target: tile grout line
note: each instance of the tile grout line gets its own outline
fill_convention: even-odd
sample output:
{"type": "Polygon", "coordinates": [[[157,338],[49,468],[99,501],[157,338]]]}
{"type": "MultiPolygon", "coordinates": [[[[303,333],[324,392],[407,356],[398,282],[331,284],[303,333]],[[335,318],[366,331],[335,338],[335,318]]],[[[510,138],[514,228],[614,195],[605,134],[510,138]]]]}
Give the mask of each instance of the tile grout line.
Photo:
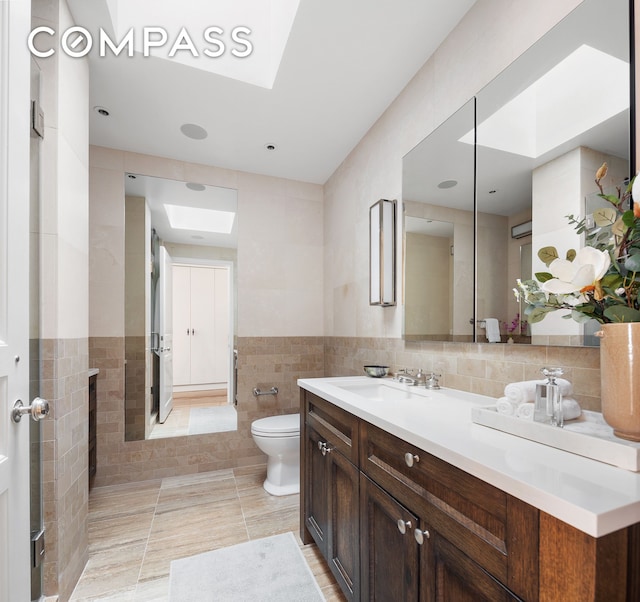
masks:
{"type": "Polygon", "coordinates": [[[234,485],[236,492],[236,497],[242,514],[245,531],[247,538],[247,542],[251,539],[250,537],[244,510],[239,492],[235,471],[233,468],[232,471],[234,481],[234,485]]]}
{"type": "Polygon", "coordinates": [[[156,517],[157,510],[160,496],[162,489],[163,484],[165,479],[163,478],[160,483],[156,500],[154,507],[153,516],[150,525],[141,560],[137,578],[135,592],[137,592],[141,577],[145,559],[147,555],[148,546],[156,517]]]}

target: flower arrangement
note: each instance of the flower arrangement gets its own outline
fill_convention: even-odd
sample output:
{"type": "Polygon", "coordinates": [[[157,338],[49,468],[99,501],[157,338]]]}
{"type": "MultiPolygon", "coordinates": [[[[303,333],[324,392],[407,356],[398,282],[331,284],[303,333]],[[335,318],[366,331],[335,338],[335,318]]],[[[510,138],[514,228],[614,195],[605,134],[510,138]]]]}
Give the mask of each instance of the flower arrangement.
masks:
{"type": "MultiPolygon", "coordinates": [[[[586,246],[576,252],[573,248],[567,252],[565,258],[560,258],[555,247],[549,246],[538,250],[538,256],[549,270],[535,274],[535,280],[518,281],[518,288],[513,290],[517,299],[523,299],[527,305],[523,314],[529,323],[540,322],[550,311],[569,310],[563,317],[581,323],[593,319],[601,323],[622,322],[640,322],[640,306],[638,300],[640,281],[640,203],[633,204],[634,180],[624,188],[616,187],[617,194],[605,194],[601,182],[608,172],[606,162],[596,172],[595,182],[600,192],[598,196],[607,201],[609,206],[594,211],[592,224],[587,225],[587,220],[568,215],[569,223],[574,224],[577,232],[585,235],[586,246]]],[[[640,177],[637,191],[640,195],[640,177]]]]}

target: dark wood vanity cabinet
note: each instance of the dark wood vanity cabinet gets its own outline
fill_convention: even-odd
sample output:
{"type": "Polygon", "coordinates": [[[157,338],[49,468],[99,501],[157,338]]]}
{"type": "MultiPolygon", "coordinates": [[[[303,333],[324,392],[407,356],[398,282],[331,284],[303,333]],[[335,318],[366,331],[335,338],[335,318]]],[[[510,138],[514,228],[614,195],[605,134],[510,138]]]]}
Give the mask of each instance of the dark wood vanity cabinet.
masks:
{"type": "Polygon", "coordinates": [[[326,559],[334,576],[349,600],[360,600],[359,571],[360,567],[359,546],[359,472],[357,466],[357,434],[358,423],[355,417],[317,397],[310,395],[306,401],[305,422],[302,427],[304,434],[301,439],[304,447],[301,469],[308,477],[301,480],[303,487],[303,522],[326,559]]]}
{"type": "Polygon", "coordinates": [[[302,430],[301,435],[301,538],[305,544],[315,540],[348,600],[486,602],[517,600],[585,602],[640,601],[640,523],[596,539],[454,466],[306,391],[301,389],[302,430]]]}
{"type": "Polygon", "coordinates": [[[377,569],[400,578],[409,566],[417,565],[419,570],[412,569],[413,580],[406,574],[396,587],[403,587],[401,594],[403,600],[441,601],[533,599],[537,592],[537,540],[526,536],[533,529],[537,531],[538,511],[512,498],[505,493],[376,427],[363,421],[360,426],[360,468],[364,475],[361,482],[363,496],[361,529],[363,541],[362,557],[369,555],[368,563],[362,562],[362,590],[368,594],[363,599],[389,599],[384,596],[378,598],[378,591],[384,579],[376,576],[377,569]],[[384,530],[394,552],[388,553],[371,545],[379,535],[365,530],[377,530],[383,522],[387,523],[384,530]],[[382,508],[387,508],[390,512],[385,517],[382,508]]]}

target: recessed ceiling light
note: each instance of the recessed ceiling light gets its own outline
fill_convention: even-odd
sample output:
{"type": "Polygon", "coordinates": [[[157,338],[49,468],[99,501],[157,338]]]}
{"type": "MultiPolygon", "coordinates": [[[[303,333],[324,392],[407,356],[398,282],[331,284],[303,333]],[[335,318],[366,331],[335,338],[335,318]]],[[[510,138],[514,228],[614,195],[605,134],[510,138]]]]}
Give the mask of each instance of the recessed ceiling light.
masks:
{"type": "Polygon", "coordinates": [[[186,123],[180,127],[181,132],[187,137],[198,140],[205,139],[208,135],[206,130],[200,126],[196,124],[186,123]]]}
{"type": "Polygon", "coordinates": [[[105,108],[101,106],[94,106],[93,109],[96,112],[100,115],[106,117],[110,115],[110,112],[105,108]]]}
{"type": "Polygon", "coordinates": [[[441,189],[446,189],[454,187],[459,183],[455,180],[446,180],[441,182],[436,186],[441,189]]]}
{"type": "Polygon", "coordinates": [[[266,144],[265,147],[268,151],[274,151],[276,150],[276,146],[273,144],[266,144]]]}
{"type": "Polygon", "coordinates": [[[188,189],[195,191],[204,191],[206,188],[203,184],[191,182],[189,182],[185,184],[188,189]]]}

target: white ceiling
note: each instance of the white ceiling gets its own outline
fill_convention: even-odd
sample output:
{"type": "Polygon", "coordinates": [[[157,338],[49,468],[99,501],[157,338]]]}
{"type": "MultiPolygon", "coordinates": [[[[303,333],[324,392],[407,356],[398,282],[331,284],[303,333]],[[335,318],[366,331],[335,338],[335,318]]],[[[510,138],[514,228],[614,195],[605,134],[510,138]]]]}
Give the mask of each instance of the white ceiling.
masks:
{"type": "MultiPolygon", "coordinates": [[[[111,114],[106,118],[91,110],[90,137],[91,144],[222,167],[323,184],[469,9],[476,0],[402,0],[398,1],[342,0],[301,0],[272,90],[152,56],[148,57],[90,53],[90,106],[104,106],[111,114]],[[207,138],[198,141],[185,137],[179,129],[185,123],[197,124],[209,132],[207,138]],[[274,152],[265,149],[269,143],[277,147],[274,152]]],[[[69,0],[75,22],[94,33],[101,27],[112,32],[106,0],[69,0]]],[[[216,0],[210,1],[211,26],[216,24],[216,0]]],[[[148,25],[156,25],[153,14],[149,14],[148,25]]],[[[174,2],[180,11],[183,3],[174,2]]]]}

